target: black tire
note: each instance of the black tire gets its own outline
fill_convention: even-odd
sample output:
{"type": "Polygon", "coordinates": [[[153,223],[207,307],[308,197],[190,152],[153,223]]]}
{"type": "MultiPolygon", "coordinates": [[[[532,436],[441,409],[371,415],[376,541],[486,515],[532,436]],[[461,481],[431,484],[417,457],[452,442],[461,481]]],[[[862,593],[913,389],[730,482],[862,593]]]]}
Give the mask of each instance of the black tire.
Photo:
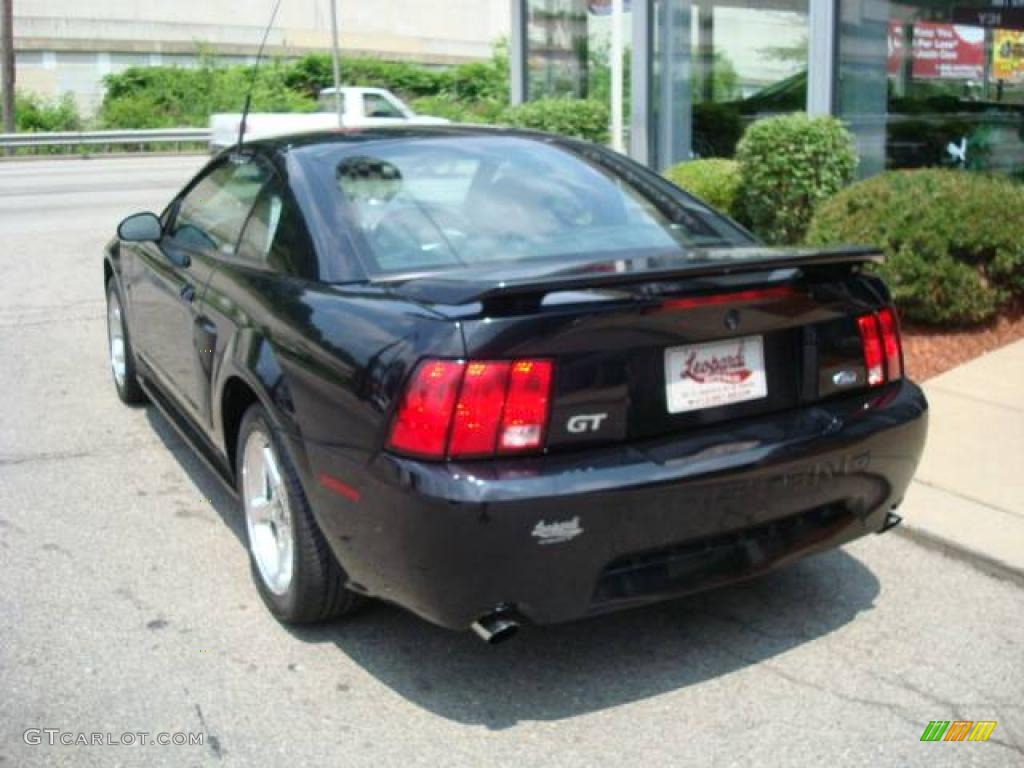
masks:
{"type": "Polygon", "coordinates": [[[254,581],[263,600],[272,613],[282,622],[296,624],[323,622],[350,614],[363,604],[365,598],[346,589],[347,576],[335,558],[315,520],[295,469],[261,405],[253,404],[244,414],[240,428],[236,448],[236,481],[245,525],[247,546],[254,581]],[[243,476],[243,464],[247,442],[255,432],[261,433],[257,438],[268,438],[274,452],[287,498],[287,509],[291,519],[292,563],[291,577],[285,590],[280,594],[271,589],[260,570],[252,544],[243,476]]]}
{"type": "Polygon", "coordinates": [[[111,369],[111,374],[118,396],[123,403],[130,405],[135,405],[147,402],[147,398],[138,381],[134,351],[132,346],[127,316],[124,310],[124,305],[115,279],[111,276],[106,285],[108,345],[108,359],[111,369]],[[116,307],[119,313],[122,334],[123,348],[124,370],[123,380],[119,380],[114,368],[111,335],[111,320],[112,302],[116,302],[116,307]]]}

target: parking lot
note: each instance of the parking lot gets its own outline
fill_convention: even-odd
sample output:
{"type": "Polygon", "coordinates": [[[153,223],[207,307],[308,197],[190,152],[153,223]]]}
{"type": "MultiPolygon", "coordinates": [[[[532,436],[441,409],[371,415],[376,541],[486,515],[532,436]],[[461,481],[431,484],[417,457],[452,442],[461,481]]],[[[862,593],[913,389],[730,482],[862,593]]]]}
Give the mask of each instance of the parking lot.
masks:
{"type": "MultiPolygon", "coordinates": [[[[443,631],[388,605],[373,605],[347,622],[311,629],[285,629],[266,612],[250,580],[241,516],[228,496],[153,407],[128,409],[117,400],[107,368],[101,248],[127,213],[160,208],[202,162],[200,156],[0,162],[0,766],[71,765],[749,765],[1024,765],[1024,589],[894,535],[871,537],[751,583],[659,606],[557,627],[526,628],[510,644],[488,648],[473,635],[443,631]],[[202,732],[203,745],[29,745],[22,734],[33,727],[75,733],[202,732]],[[921,743],[919,739],[930,720],[998,720],[988,743],[921,743]]],[[[914,498],[901,511],[914,515],[914,498]]]]}

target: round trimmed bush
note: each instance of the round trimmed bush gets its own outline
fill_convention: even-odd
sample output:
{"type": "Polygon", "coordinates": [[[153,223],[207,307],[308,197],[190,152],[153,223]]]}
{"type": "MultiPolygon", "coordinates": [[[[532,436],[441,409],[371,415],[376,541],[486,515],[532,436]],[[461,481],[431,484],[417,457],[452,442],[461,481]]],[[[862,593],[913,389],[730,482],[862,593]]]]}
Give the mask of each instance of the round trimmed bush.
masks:
{"type": "Polygon", "coordinates": [[[598,143],[608,142],[608,131],[610,116],[609,107],[603,102],[594,100],[549,98],[532,101],[509,107],[502,113],[500,122],[510,126],[533,129],[585,139],[598,143]]]}
{"type": "Polygon", "coordinates": [[[832,117],[810,117],[801,113],[764,118],[750,126],[738,144],[736,158],[740,162],[742,177],[740,208],[755,232],[769,243],[793,244],[801,241],[817,205],[853,181],[858,163],[853,137],[840,121],[832,117]]]}
{"type": "Polygon", "coordinates": [[[738,163],[732,160],[719,158],[712,158],[681,163],[666,170],[663,175],[678,186],[723,212],[734,216],[741,182],[741,175],[738,163]]]}
{"type": "Polygon", "coordinates": [[[930,169],[909,171],[891,171],[853,185],[820,206],[810,226],[807,239],[810,244],[862,243],[882,247],[888,257],[880,270],[888,282],[901,312],[909,319],[931,324],[966,325],[984,322],[998,313],[1006,304],[1024,293],[1024,186],[1010,180],[958,170],[930,169]]]}

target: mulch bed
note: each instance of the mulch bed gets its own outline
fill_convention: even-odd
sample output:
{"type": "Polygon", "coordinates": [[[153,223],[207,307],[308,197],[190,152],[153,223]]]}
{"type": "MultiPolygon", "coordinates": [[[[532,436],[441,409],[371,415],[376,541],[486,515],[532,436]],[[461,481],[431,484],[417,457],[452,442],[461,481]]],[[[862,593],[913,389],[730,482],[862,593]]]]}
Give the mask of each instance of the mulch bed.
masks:
{"type": "Polygon", "coordinates": [[[909,377],[917,381],[923,381],[974,358],[1024,337],[1024,302],[1019,302],[1016,306],[989,324],[967,329],[950,330],[904,323],[901,329],[906,370],[909,377]]]}

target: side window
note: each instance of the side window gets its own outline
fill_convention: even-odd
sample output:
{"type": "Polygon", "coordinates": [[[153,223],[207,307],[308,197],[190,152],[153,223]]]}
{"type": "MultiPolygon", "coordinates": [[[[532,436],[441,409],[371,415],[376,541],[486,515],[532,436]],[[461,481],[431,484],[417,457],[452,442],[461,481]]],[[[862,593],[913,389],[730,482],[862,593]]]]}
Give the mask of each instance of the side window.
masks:
{"type": "Polygon", "coordinates": [[[404,118],[405,116],[397,106],[380,94],[368,93],[363,95],[364,113],[367,117],[376,118],[404,118]]]}
{"type": "Polygon", "coordinates": [[[263,163],[253,160],[240,164],[226,162],[216,168],[195,185],[181,201],[173,225],[171,240],[174,246],[195,250],[213,250],[223,255],[232,255],[245,221],[259,193],[270,177],[270,171],[263,163]]]}
{"type": "Polygon", "coordinates": [[[237,256],[257,266],[262,266],[277,272],[315,279],[317,274],[314,252],[302,216],[290,195],[286,193],[282,184],[275,180],[260,194],[246,223],[239,242],[237,256]]]}
{"type": "MultiPolygon", "coordinates": [[[[321,93],[318,97],[318,112],[332,114],[336,113],[336,103],[334,93],[321,93]]],[[[343,116],[346,112],[347,106],[344,92],[341,95],[341,109],[343,116]]]]}

